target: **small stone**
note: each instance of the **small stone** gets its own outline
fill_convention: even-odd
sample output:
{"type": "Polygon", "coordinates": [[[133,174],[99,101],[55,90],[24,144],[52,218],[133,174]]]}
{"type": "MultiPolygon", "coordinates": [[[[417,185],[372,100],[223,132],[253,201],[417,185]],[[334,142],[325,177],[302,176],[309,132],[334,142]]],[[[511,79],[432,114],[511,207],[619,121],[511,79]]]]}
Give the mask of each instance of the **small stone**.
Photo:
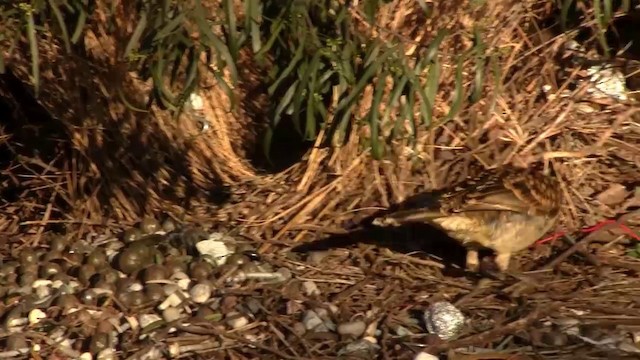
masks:
{"type": "Polygon", "coordinates": [[[93,360],[93,357],[91,353],[87,352],[80,354],[79,360],[93,360]]]}
{"type": "Polygon", "coordinates": [[[290,270],[288,268],[282,267],[280,268],[278,268],[275,273],[280,274],[281,276],[280,282],[283,282],[288,280],[292,278],[292,274],[290,270]]]}
{"type": "Polygon", "coordinates": [[[429,332],[437,335],[444,340],[448,340],[456,336],[463,326],[464,326],[465,318],[461,311],[457,309],[454,305],[446,301],[440,301],[431,305],[424,315],[424,321],[429,332]]]}
{"type": "Polygon", "coordinates": [[[157,322],[162,321],[162,319],[159,315],[153,314],[141,314],[138,319],[138,322],[142,328],[146,328],[148,326],[157,322]]]}
{"type": "Polygon", "coordinates": [[[125,243],[130,243],[138,240],[142,237],[142,233],[139,229],[135,228],[130,228],[123,232],[122,239],[125,243]]]}
{"type": "Polygon", "coordinates": [[[304,313],[302,321],[306,330],[308,331],[321,332],[325,332],[330,330],[325,326],[324,322],[316,312],[312,310],[309,310],[304,313]]]}
{"type": "Polygon", "coordinates": [[[37,289],[35,288],[51,286],[54,283],[50,280],[44,279],[37,279],[31,284],[32,288],[37,289]]]}
{"type": "Polygon", "coordinates": [[[294,324],[292,330],[294,334],[295,334],[298,336],[303,336],[306,332],[307,330],[305,325],[301,322],[297,322],[295,323],[294,324]]]}
{"type": "Polygon", "coordinates": [[[141,291],[145,288],[144,287],[141,283],[137,282],[133,282],[128,286],[127,291],[133,292],[137,291],[141,291]]]}
{"type": "Polygon", "coordinates": [[[92,335],[89,346],[89,351],[92,353],[97,354],[104,350],[108,348],[110,344],[109,334],[105,333],[97,332],[92,335]]]}
{"type": "Polygon", "coordinates": [[[405,327],[401,326],[397,326],[395,329],[395,331],[397,335],[403,337],[405,336],[409,336],[413,335],[413,332],[412,332],[408,329],[405,327]]]}
{"type": "Polygon", "coordinates": [[[161,280],[165,280],[168,276],[166,267],[160,265],[154,264],[144,269],[144,273],[143,280],[146,283],[161,280]]]}
{"type": "Polygon", "coordinates": [[[35,288],[35,292],[39,299],[43,299],[48,296],[51,295],[52,291],[52,289],[48,286],[42,286],[35,288]]]}
{"type": "Polygon", "coordinates": [[[99,352],[96,358],[98,360],[116,360],[117,358],[113,349],[109,348],[105,349],[103,349],[103,350],[99,352]]]}
{"type": "Polygon", "coordinates": [[[169,323],[177,320],[181,318],[182,317],[182,313],[180,309],[175,307],[169,307],[165,309],[164,309],[162,314],[164,321],[169,323]]]}
{"type": "Polygon", "coordinates": [[[229,312],[226,316],[226,323],[233,329],[237,329],[245,326],[249,324],[249,319],[237,312],[229,312]]]}
{"type": "Polygon", "coordinates": [[[256,315],[261,311],[262,307],[262,305],[259,300],[256,299],[252,297],[245,301],[245,305],[250,312],[254,315],[256,315]]]}
{"type": "Polygon", "coordinates": [[[172,218],[168,218],[164,220],[161,227],[164,232],[169,233],[175,230],[176,229],[176,225],[172,218]]]}
{"type": "Polygon", "coordinates": [[[158,305],[158,309],[162,311],[170,307],[174,307],[179,306],[182,302],[182,297],[177,293],[179,292],[174,292],[165,299],[162,303],[158,305]]]}
{"type": "Polygon", "coordinates": [[[38,323],[43,319],[47,317],[46,313],[39,309],[34,309],[29,312],[28,318],[30,325],[34,325],[38,323]]]}
{"type": "Polygon", "coordinates": [[[338,356],[349,355],[361,357],[374,358],[376,354],[380,349],[380,347],[375,340],[367,337],[360,340],[355,341],[347,345],[343,348],[338,351],[338,356]]]}
{"type": "Polygon", "coordinates": [[[431,354],[425,353],[427,352],[419,352],[414,358],[414,360],[436,360],[440,359],[438,357],[431,354]]]}
{"type": "Polygon", "coordinates": [[[207,256],[211,258],[215,263],[218,266],[224,265],[226,263],[227,257],[233,254],[233,249],[230,248],[225,241],[220,241],[227,238],[223,236],[218,237],[214,235],[219,233],[214,233],[210,235],[209,239],[197,242],[195,246],[199,254],[207,256]]]}
{"type": "Polygon", "coordinates": [[[163,290],[165,295],[168,296],[178,291],[180,291],[180,287],[176,284],[167,284],[163,286],[163,290]]]}
{"type": "Polygon", "coordinates": [[[366,328],[366,324],[364,321],[356,320],[357,321],[346,322],[338,325],[337,332],[342,335],[349,336],[356,338],[360,337],[364,333],[366,328]]]}
{"type": "Polygon", "coordinates": [[[320,291],[318,287],[315,282],[311,281],[304,281],[301,285],[303,293],[308,296],[316,296],[320,295],[320,291]]]}
{"type": "Polygon", "coordinates": [[[191,298],[194,303],[200,304],[204,303],[209,299],[211,295],[212,289],[211,285],[207,283],[198,283],[191,288],[190,293],[191,298]]]}
{"type": "Polygon", "coordinates": [[[237,297],[232,295],[228,295],[223,297],[220,303],[220,310],[224,313],[228,313],[232,311],[236,307],[238,303],[238,299],[237,297]]]}
{"type": "Polygon", "coordinates": [[[150,301],[161,301],[163,300],[165,296],[165,292],[164,291],[163,286],[162,286],[158,284],[147,284],[145,287],[145,291],[144,291],[146,298],[150,301]]]}
{"type": "Polygon", "coordinates": [[[317,265],[321,264],[324,259],[329,255],[329,251],[311,251],[313,252],[309,252],[309,253],[306,260],[310,265],[317,265]]]}
{"type": "Polygon", "coordinates": [[[5,346],[6,346],[6,349],[10,351],[23,350],[28,348],[28,344],[26,339],[24,335],[22,334],[17,333],[11,335],[7,338],[5,346]]]}
{"type": "Polygon", "coordinates": [[[182,290],[187,290],[192,282],[191,279],[181,279],[177,281],[177,283],[178,287],[182,290]]]}
{"type": "Polygon", "coordinates": [[[158,222],[155,218],[151,216],[147,216],[141,221],[140,226],[140,230],[145,234],[152,234],[159,230],[160,226],[158,222]]]}

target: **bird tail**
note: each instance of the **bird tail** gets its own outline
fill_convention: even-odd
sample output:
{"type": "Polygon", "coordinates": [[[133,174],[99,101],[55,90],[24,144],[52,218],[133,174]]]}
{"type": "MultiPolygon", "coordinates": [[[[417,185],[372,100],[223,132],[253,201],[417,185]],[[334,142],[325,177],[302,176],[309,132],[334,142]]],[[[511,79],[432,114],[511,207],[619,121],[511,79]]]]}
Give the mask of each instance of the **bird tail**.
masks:
{"type": "Polygon", "coordinates": [[[375,218],[371,222],[372,225],[377,226],[399,226],[411,223],[425,223],[437,218],[444,216],[440,211],[421,209],[406,209],[392,212],[375,218]]]}

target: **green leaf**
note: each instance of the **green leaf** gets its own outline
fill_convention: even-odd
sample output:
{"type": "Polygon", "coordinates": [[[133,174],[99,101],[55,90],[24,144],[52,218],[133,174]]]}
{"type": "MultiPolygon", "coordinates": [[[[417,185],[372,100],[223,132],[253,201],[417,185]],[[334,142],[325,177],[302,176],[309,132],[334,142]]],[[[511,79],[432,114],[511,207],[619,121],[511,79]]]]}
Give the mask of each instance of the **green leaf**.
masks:
{"type": "Polygon", "coordinates": [[[65,23],[64,18],[60,11],[59,7],[54,3],[54,0],[48,0],[49,6],[53,13],[56,19],[62,33],[62,38],[65,45],[66,52],[71,52],[70,38],[69,37],[67,28],[65,23]]]}
{"type": "MultiPolygon", "coordinates": [[[[405,88],[408,81],[408,77],[404,74],[400,79],[394,82],[394,87],[390,94],[390,100],[386,108],[383,116],[382,123],[387,123],[391,113],[391,111],[395,111],[399,100],[405,88]]],[[[392,137],[397,136],[398,129],[402,122],[397,118],[392,133],[392,137]]]]}
{"type": "Polygon", "coordinates": [[[293,98],[297,91],[299,87],[299,80],[296,80],[289,88],[285,93],[280,101],[276,107],[275,112],[275,116],[272,122],[272,127],[275,128],[279,123],[281,118],[284,111],[290,103],[292,103],[293,98]]]}
{"type": "MultiPolygon", "coordinates": [[[[318,51],[312,58],[310,63],[305,67],[300,79],[299,93],[297,95],[294,100],[294,107],[293,114],[294,124],[298,124],[300,123],[300,115],[302,107],[304,100],[308,100],[309,97],[313,96],[313,93],[310,93],[309,86],[310,81],[313,80],[313,76],[319,70],[321,56],[318,51]]],[[[297,130],[301,127],[298,125],[297,130]]]]}
{"type": "Polygon", "coordinates": [[[250,30],[250,34],[252,47],[252,51],[256,53],[260,50],[262,46],[260,30],[261,18],[261,9],[262,5],[260,0],[245,0],[246,12],[247,15],[245,20],[246,22],[245,27],[250,30]]]}
{"type": "Polygon", "coordinates": [[[448,35],[449,31],[445,29],[441,29],[428,47],[426,56],[427,62],[432,62],[435,57],[437,56],[437,52],[440,45],[446,36],[448,35]]]}
{"type": "Polygon", "coordinates": [[[34,87],[35,96],[38,97],[40,88],[39,58],[39,53],[34,20],[32,11],[28,9],[25,13],[27,24],[27,34],[29,41],[30,50],[31,56],[31,62],[32,80],[34,87]]]}
{"type": "Polygon", "coordinates": [[[225,60],[225,64],[229,71],[232,83],[236,84],[238,80],[237,70],[235,64],[234,59],[226,45],[213,33],[204,15],[206,13],[201,4],[201,0],[195,0],[195,8],[193,13],[200,32],[204,35],[202,38],[208,46],[216,50],[217,53],[225,60]]]}
{"type": "Polygon", "coordinates": [[[82,34],[82,30],[83,30],[86,23],[87,17],[87,12],[85,11],[87,4],[87,0],[83,0],[82,2],[83,6],[78,9],[79,13],[74,32],[71,38],[71,43],[76,44],[80,38],[82,34]]]}
{"type": "Polygon", "coordinates": [[[377,83],[374,90],[374,96],[373,96],[369,113],[370,133],[371,133],[370,140],[370,144],[373,157],[378,160],[382,158],[384,150],[381,144],[379,134],[380,119],[379,118],[379,108],[386,85],[386,77],[389,75],[386,71],[379,75],[377,83]]]}
{"type": "Polygon", "coordinates": [[[453,95],[453,99],[451,108],[444,121],[444,123],[454,118],[461,109],[462,102],[464,98],[463,77],[464,56],[458,57],[456,70],[455,75],[455,86],[453,95]]]}
{"type": "Polygon", "coordinates": [[[474,80],[473,91],[471,97],[471,102],[475,103],[479,101],[481,97],[484,83],[485,65],[485,51],[486,47],[482,39],[482,35],[479,27],[475,25],[474,30],[475,44],[474,48],[475,56],[475,75],[474,80]]]}
{"type": "Polygon", "coordinates": [[[369,81],[376,73],[382,66],[384,62],[392,53],[396,49],[389,49],[379,56],[377,60],[371,63],[370,65],[361,76],[356,85],[347,97],[340,101],[336,109],[337,111],[351,105],[356,98],[361,95],[363,90],[367,86],[369,81]]]}
{"type": "Polygon", "coordinates": [[[133,50],[138,48],[140,38],[145,29],[147,25],[147,13],[144,11],[142,11],[138,22],[135,29],[128,42],[125,48],[123,55],[123,59],[127,59],[133,50]]]}
{"type": "Polygon", "coordinates": [[[184,22],[186,17],[185,13],[180,13],[170,21],[166,23],[158,33],[154,36],[153,41],[154,43],[159,41],[171,35],[177,31],[183,30],[182,26],[184,22]]]}
{"type": "Polygon", "coordinates": [[[225,18],[227,22],[226,26],[228,35],[227,38],[228,47],[232,57],[234,59],[234,63],[237,58],[239,49],[238,43],[239,37],[237,29],[236,19],[233,0],[223,0],[222,3],[223,9],[225,14],[225,18]]]}
{"type": "Polygon", "coordinates": [[[562,30],[565,31],[567,30],[567,20],[569,11],[573,2],[573,0],[561,0],[562,2],[560,14],[560,21],[562,30]]]}
{"type": "Polygon", "coordinates": [[[279,76],[276,80],[268,89],[268,94],[272,96],[282,81],[284,81],[292,72],[296,67],[301,60],[302,59],[305,46],[304,47],[304,42],[301,42],[296,51],[291,61],[287,67],[281,72],[279,76]]]}

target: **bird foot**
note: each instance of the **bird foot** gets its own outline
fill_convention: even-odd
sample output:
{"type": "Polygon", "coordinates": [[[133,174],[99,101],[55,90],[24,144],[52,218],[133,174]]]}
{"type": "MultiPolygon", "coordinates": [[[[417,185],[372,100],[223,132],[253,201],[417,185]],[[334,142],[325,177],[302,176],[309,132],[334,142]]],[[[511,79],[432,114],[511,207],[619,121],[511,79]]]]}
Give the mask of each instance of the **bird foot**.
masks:
{"type": "Polygon", "coordinates": [[[466,267],[468,271],[474,272],[478,272],[480,268],[479,255],[477,250],[475,250],[469,249],[468,251],[467,249],[466,260],[466,267]]]}

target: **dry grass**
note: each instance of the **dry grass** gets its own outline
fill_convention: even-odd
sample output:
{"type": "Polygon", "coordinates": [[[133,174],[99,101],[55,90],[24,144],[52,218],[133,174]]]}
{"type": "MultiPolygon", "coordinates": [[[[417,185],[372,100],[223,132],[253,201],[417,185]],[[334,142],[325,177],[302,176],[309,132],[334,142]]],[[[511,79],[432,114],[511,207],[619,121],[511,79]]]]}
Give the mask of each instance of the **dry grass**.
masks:
{"type": "MultiPolygon", "coordinates": [[[[279,174],[259,177],[233,145],[234,124],[249,125],[248,120],[228,114],[216,88],[205,94],[207,116],[212,120],[213,132],[196,136],[192,121],[174,122],[158,109],[141,117],[124,110],[105,81],[112,75],[90,70],[111,68],[103,61],[113,55],[107,40],[97,34],[90,43],[88,54],[91,65],[77,61],[60,65],[54,48],[44,55],[51,68],[43,71],[52,81],[43,81],[44,107],[65,127],[54,132],[64,137],[51,142],[58,156],[25,156],[28,149],[19,147],[14,132],[1,135],[18,156],[5,167],[3,185],[14,184],[15,201],[1,205],[0,231],[37,242],[46,225],[65,224],[79,234],[94,226],[115,227],[134,222],[143,212],[168,212],[187,221],[214,221],[260,243],[260,249],[272,262],[292,268],[298,281],[311,278],[319,284],[322,295],[314,300],[288,291],[249,289],[244,293],[267,298],[275,305],[292,302],[332,303],[353,315],[372,310],[372,318],[380,323],[383,358],[406,359],[423,343],[432,351],[450,351],[450,359],[475,359],[471,346],[492,349],[494,359],[525,353],[534,358],[597,358],[608,353],[593,346],[551,347],[536,354],[530,346],[538,341],[537,324],[550,316],[555,319],[578,318],[586,323],[630,328],[640,325],[634,300],[640,295],[639,262],[626,256],[624,234],[615,225],[584,236],[577,230],[632,211],[640,205],[637,189],[640,177],[640,117],[635,104],[595,100],[579,86],[567,97],[545,97],[542,86],[551,84],[553,92],[567,89],[580,73],[555,61],[568,35],[543,37],[536,28],[537,21],[550,14],[545,1],[495,2],[473,10],[464,1],[434,2],[436,16],[424,25],[418,2],[398,0],[386,5],[379,15],[380,28],[361,26],[373,36],[404,38],[409,56],[434,36],[434,29],[449,28],[454,35],[441,46],[443,70],[433,118],[441,118],[449,111],[450,95],[455,85],[453,55],[469,47],[473,24],[479,21],[489,29],[486,43],[500,54],[501,79],[486,78],[483,98],[444,125],[419,130],[416,150],[408,147],[408,141],[396,140],[386,161],[375,161],[361,151],[360,139],[368,130],[357,126],[346,145],[341,149],[312,148],[300,163],[279,174]],[[536,164],[553,171],[561,182],[565,200],[562,227],[579,240],[574,246],[556,240],[520,255],[521,275],[479,286],[476,278],[456,272],[458,249],[430,247],[430,256],[421,258],[384,250],[370,234],[334,235],[380,208],[400,201],[417,190],[442,188],[483,167],[492,168],[507,164],[524,167],[536,164]],[[397,324],[410,327],[410,309],[442,297],[454,301],[473,320],[459,340],[433,343],[422,335],[407,340],[385,332],[397,324]],[[328,232],[339,244],[361,243],[348,252],[336,251],[323,266],[312,266],[285,255],[292,247],[324,238],[328,232]],[[235,202],[213,207],[209,194],[223,185],[229,185],[235,202]],[[81,86],[91,86],[88,100],[55,97],[60,88],[77,95],[81,86]],[[106,100],[110,104],[88,114],[82,103],[96,104],[106,100]],[[562,66],[569,79],[558,79],[558,69],[562,66]],[[76,83],[94,78],[90,85],[76,83]]],[[[287,333],[295,317],[270,312],[252,331],[267,337],[268,348],[226,349],[240,357],[259,353],[281,358],[331,358],[342,343],[332,336],[326,340],[298,338],[292,343],[283,341],[272,328],[287,333]]],[[[395,235],[387,246],[396,250],[407,237],[407,247],[424,251],[415,236],[395,235]]],[[[12,65],[19,79],[26,79],[26,59],[15,58],[12,65]]],[[[121,74],[131,95],[145,86],[126,74],[121,74]]],[[[624,219],[631,230],[638,230],[638,214],[624,219]]],[[[465,83],[471,84],[474,73],[464,73],[465,83]]],[[[14,130],[23,141],[30,134],[14,130]]]]}

